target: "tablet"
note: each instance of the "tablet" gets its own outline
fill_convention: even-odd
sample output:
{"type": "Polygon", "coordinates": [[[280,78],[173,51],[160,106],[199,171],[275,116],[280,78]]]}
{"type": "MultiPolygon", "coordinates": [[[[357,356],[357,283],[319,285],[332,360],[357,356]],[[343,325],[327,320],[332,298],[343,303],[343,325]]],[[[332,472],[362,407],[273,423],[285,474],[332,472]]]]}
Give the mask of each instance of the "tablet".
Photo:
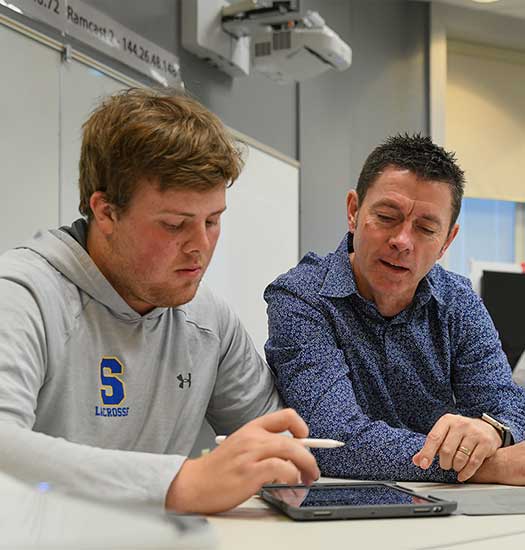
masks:
{"type": "Polygon", "coordinates": [[[268,485],[261,488],[260,495],[263,499],[295,520],[321,520],[399,517],[428,517],[450,515],[457,507],[457,503],[433,497],[427,497],[389,483],[378,482],[376,483],[348,483],[344,484],[324,483],[316,483],[309,487],[302,485],[291,486],[287,485],[268,485]]]}

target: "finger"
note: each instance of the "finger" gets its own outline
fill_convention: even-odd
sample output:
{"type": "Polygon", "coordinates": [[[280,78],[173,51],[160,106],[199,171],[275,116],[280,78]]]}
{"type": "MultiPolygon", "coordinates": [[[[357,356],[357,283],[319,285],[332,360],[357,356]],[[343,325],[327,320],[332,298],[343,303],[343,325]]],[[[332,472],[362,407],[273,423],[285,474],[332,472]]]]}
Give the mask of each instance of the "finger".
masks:
{"type": "Polygon", "coordinates": [[[421,455],[421,450],[420,450],[412,457],[412,461],[416,466],[420,467],[421,455]]]}
{"type": "MultiPolygon", "coordinates": [[[[270,483],[279,485],[283,484],[286,484],[291,485],[285,480],[281,479],[277,478],[278,479],[275,479],[270,483]]],[[[297,477],[295,480],[292,485],[300,485],[302,482],[300,473],[298,471],[297,476],[297,477]]]]}
{"type": "Polygon", "coordinates": [[[319,478],[320,472],[314,456],[300,443],[291,438],[281,435],[273,434],[266,437],[263,445],[260,445],[252,449],[254,461],[259,462],[269,458],[276,458],[291,461],[296,468],[301,472],[301,477],[305,483],[310,483],[319,478]]]}
{"type": "Polygon", "coordinates": [[[486,459],[493,454],[490,443],[485,441],[479,442],[473,438],[465,438],[462,442],[460,448],[464,450],[471,450],[469,459],[461,469],[461,464],[458,464],[458,473],[462,475],[457,478],[462,481],[472,476],[486,459]]]}
{"type": "Polygon", "coordinates": [[[467,440],[465,437],[461,442],[461,443],[458,447],[454,457],[452,467],[456,472],[460,472],[466,465],[469,461],[476,446],[476,442],[471,440],[467,440]]]}
{"type": "Polygon", "coordinates": [[[300,477],[300,472],[291,462],[274,457],[258,462],[254,470],[254,477],[256,480],[259,487],[265,484],[271,483],[275,480],[281,480],[278,482],[296,486],[300,477]]]}
{"type": "Polygon", "coordinates": [[[426,437],[425,443],[421,450],[416,454],[418,455],[417,459],[419,467],[426,469],[430,466],[449,430],[449,420],[444,416],[439,419],[426,437]]]}
{"type": "Polygon", "coordinates": [[[451,426],[447,434],[439,449],[439,459],[440,467],[445,470],[451,469],[457,454],[458,454],[458,449],[462,443],[463,435],[455,429],[454,430],[451,426]]]}
{"type": "Polygon", "coordinates": [[[462,482],[467,480],[474,475],[479,468],[482,464],[487,456],[487,452],[484,449],[482,445],[478,445],[473,451],[466,465],[459,471],[458,476],[458,481],[462,482]]]}
{"type": "MultiPolygon", "coordinates": [[[[286,483],[285,481],[280,479],[277,479],[272,482],[276,484],[281,484],[286,483]]],[[[299,471],[297,477],[295,484],[301,484],[301,477],[299,471]]],[[[289,489],[287,490],[292,492],[295,490],[293,489],[289,489]]],[[[290,462],[289,460],[288,462],[290,462]]]]}
{"type": "Polygon", "coordinates": [[[295,410],[288,408],[272,413],[263,416],[253,421],[253,423],[258,425],[271,432],[278,433],[288,430],[296,437],[300,438],[307,437],[309,432],[308,427],[302,418],[297,413],[295,410]]]}

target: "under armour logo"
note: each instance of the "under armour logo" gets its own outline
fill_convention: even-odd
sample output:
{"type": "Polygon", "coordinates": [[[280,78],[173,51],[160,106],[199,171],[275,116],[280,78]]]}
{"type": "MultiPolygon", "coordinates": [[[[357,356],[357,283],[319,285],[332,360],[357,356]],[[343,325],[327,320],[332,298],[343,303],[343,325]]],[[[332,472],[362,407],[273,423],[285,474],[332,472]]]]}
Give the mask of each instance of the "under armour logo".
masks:
{"type": "Polygon", "coordinates": [[[191,373],[188,373],[186,378],[185,379],[181,373],[177,377],[180,383],[179,384],[179,388],[185,389],[183,388],[187,387],[191,387],[191,373]]]}

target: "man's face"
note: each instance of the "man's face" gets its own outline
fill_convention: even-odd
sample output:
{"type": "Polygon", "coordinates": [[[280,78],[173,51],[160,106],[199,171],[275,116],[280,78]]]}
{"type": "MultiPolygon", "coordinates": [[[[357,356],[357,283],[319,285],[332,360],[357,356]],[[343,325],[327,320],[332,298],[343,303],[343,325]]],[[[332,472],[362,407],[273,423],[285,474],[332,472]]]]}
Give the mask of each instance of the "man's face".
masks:
{"type": "Polygon", "coordinates": [[[110,221],[103,221],[111,229],[105,231],[107,245],[101,261],[96,262],[114,287],[132,308],[143,314],[155,307],[174,307],[188,302],[193,298],[214,251],[220,232],[220,218],[225,209],[225,186],[220,185],[214,189],[205,191],[179,190],[160,191],[158,185],[147,181],[139,185],[126,211],[117,216],[113,210],[110,221]]]}
{"type": "Polygon", "coordinates": [[[350,256],[358,288],[363,297],[374,301],[383,315],[394,315],[406,307],[412,300],[419,282],[430,270],[436,261],[443,255],[459,230],[456,224],[449,233],[452,210],[452,195],[449,185],[443,182],[419,180],[411,171],[388,166],[368,189],[363,203],[358,205],[356,191],[349,192],[347,205],[349,228],[354,235],[354,253],[350,256]]]}

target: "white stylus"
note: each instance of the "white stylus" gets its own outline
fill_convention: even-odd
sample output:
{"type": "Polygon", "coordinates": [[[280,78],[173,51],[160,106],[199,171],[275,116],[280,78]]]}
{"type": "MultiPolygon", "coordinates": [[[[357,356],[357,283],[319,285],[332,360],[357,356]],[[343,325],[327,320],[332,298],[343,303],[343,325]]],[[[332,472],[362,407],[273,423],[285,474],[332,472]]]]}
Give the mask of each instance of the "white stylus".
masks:
{"type": "MultiPolygon", "coordinates": [[[[329,439],[302,438],[301,438],[297,438],[295,439],[305,446],[311,448],[335,448],[340,447],[345,445],[345,443],[340,441],[329,439]]],[[[220,435],[215,438],[216,444],[220,444],[225,440],[227,436],[220,435]]]]}

